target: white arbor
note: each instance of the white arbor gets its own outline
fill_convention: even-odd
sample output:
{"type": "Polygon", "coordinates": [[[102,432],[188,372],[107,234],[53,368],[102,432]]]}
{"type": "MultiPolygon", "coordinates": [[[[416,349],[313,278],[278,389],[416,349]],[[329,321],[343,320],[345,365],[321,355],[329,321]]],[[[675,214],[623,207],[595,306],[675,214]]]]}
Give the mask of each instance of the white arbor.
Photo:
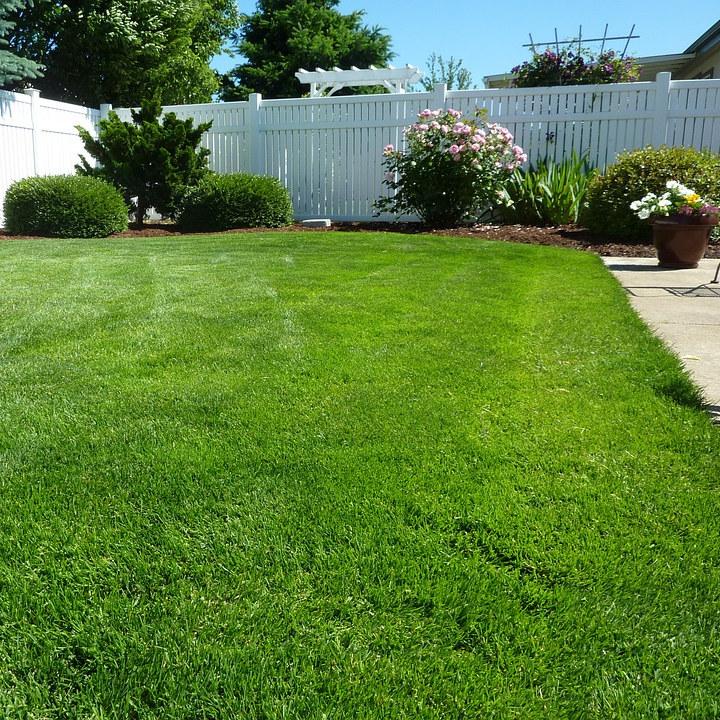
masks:
{"type": "Polygon", "coordinates": [[[339,90],[345,87],[372,86],[382,86],[386,88],[392,93],[403,93],[407,91],[409,85],[419,80],[422,74],[417,67],[409,65],[399,68],[392,67],[380,68],[371,65],[369,68],[361,69],[354,66],[347,71],[336,67],[331,70],[317,68],[313,72],[301,68],[295,75],[301,83],[310,85],[310,97],[319,97],[332,95],[339,90]]]}

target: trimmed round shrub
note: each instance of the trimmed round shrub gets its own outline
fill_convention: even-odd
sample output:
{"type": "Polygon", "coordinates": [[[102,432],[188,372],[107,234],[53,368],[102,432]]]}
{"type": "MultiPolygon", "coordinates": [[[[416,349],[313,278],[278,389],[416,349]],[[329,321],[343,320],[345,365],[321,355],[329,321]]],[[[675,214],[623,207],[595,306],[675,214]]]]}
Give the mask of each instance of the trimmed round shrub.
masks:
{"type": "Polygon", "coordinates": [[[105,181],[90,177],[60,175],[28,178],[13,183],[7,191],[4,202],[5,227],[8,233],[54,237],[76,237],[80,238],[103,237],[128,228],[128,209],[119,191],[105,181]]]}
{"type": "Polygon", "coordinates": [[[243,173],[224,175],[212,174],[205,178],[195,187],[188,191],[181,202],[178,223],[183,229],[190,230],[208,231],[255,227],[279,227],[291,223],[293,219],[293,210],[288,191],[274,178],[243,173]]]}
{"type": "Polygon", "coordinates": [[[608,167],[604,174],[595,178],[590,184],[585,205],[578,221],[592,231],[602,235],[621,238],[629,242],[646,242],[651,236],[650,224],[639,219],[630,208],[630,204],[651,192],[660,195],[665,191],[665,185],[668,180],[675,180],[693,189],[704,197],[716,201],[720,200],[720,156],[706,151],[699,151],[692,148],[650,147],[621,154],[615,164],[608,167]]]}

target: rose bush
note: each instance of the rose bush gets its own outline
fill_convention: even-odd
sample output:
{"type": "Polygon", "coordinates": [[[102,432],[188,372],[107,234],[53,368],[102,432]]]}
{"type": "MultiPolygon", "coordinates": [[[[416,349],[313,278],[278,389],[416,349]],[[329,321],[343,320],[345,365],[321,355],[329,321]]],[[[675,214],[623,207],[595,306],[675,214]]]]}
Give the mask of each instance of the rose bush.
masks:
{"type": "Polygon", "coordinates": [[[378,210],[400,215],[418,215],[428,226],[447,227],[478,218],[485,210],[498,203],[498,196],[509,175],[528,159],[521,147],[513,144],[513,136],[506,127],[463,118],[459,110],[435,110],[425,109],[418,116],[418,122],[405,129],[406,150],[400,150],[391,145],[386,146],[384,152],[385,184],[392,194],[377,201],[375,205],[378,210]]]}

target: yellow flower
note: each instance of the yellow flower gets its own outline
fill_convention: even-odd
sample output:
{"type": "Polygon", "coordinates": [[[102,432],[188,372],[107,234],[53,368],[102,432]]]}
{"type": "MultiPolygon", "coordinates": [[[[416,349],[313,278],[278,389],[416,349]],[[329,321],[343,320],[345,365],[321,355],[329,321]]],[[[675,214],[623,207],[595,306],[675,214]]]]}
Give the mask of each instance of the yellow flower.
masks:
{"type": "Polygon", "coordinates": [[[700,200],[700,196],[696,193],[692,193],[685,196],[685,199],[688,204],[696,203],[700,200]]]}

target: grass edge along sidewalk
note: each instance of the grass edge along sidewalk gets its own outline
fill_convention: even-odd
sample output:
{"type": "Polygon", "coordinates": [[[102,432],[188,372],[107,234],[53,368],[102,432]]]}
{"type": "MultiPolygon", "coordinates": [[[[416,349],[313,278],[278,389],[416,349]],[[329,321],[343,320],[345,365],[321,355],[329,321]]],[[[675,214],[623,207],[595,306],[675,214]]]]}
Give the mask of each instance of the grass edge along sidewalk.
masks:
{"type": "Polygon", "coordinates": [[[652,329],[676,353],[695,382],[701,388],[709,413],[720,421],[720,380],[717,370],[720,365],[720,284],[712,283],[719,261],[709,258],[701,260],[697,269],[670,270],[657,266],[657,259],[645,258],[607,257],[602,260],[626,290],[631,304],[652,329]]]}
{"type": "Polygon", "coordinates": [[[717,430],[698,407],[697,393],[677,361],[636,317],[623,292],[595,256],[556,249],[414,234],[265,234],[95,241],[18,241],[0,245],[3,383],[0,389],[0,699],[3,717],[272,718],[278,717],[703,718],[719,714],[717,430]]]}

